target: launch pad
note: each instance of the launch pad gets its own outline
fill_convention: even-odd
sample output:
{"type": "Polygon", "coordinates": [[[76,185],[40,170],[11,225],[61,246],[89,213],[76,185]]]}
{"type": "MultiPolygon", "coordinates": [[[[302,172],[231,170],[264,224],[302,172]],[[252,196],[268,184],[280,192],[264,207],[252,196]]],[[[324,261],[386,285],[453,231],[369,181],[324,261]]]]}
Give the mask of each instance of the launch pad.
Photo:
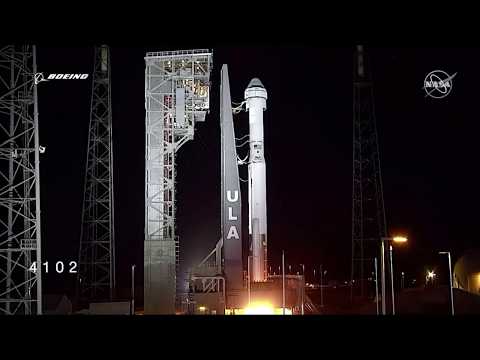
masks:
{"type": "Polygon", "coordinates": [[[236,111],[244,105],[249,114],[249,134],[242,138],[248,137],[249,154],[245,160],[238,158],[236,138],[233,123],[233,113],[227,64],[222,66],[221,74],[220,111],[221,147],[221,237],[212,251],[198,266],[191,270],[188,296],[183,300],[181,313],[188,314],[234,315],[251,314],[303,314],[305,301],[305,277],[297,275],[269,276],[267,269],[267,213],[266,190],[266,168],[264,150],[263,113],[266,109],[267,91],[261,81],[257,78],[252,79],[245,90],[245,100],[236,111]],[[249,252],[247,267],[243,264],[241,193],[238,165],[248,164],[248,206],[249,252]]]}
{"type": "Polygon", "coordinates": [[[221,236],[214,249],[190,274],[188,293],[182,299],[178,290],[177,278],[179,255],[179,242],[176,234],[175,217],[176,154],[182,145],[194,138],[195,126],[198,122],[203,122],[209,109],[210,75],[212,64],[212,52],[205,49],[196,50],[152,53],[146,54],[145,91],[146,125],[145,206],[144,273],[144,314],[198,313],[221,314],[277,313],[284,314],[304,314],[305,286],[303,276],[269,276],[267,269],[267,232],[266,167],[264,143],[263,112],[267,109],[267,90],[258,78],[253,78],[246,88],[241,106],[233,109],[227,65],[222,65],[220,91],[221,185],[221,236]],[[242,200],[238,165],[248,165],[248,236],[249,244],[248,265],[245,267],[242,240],[242,200]],[[249,134],[240,139],[236,139],[232,117],[244,107],[249,116],[249,134]],[[237,147],[249,144],[249,155],[244,159],[238,158],[237,147]],[[237,141],[245,138],[243,145],[237,145],[237,141]]]}
{"type": "Polygon", "coordinates": [[[306,301],[304,277],[301,275],[285,275],[285,281],[284,283],[282,275],[276,275],[268,276],[267,280],[262,282],[253,282],[248,285],[248,277],[246,278],[244,286],[240,294],[241,301],[241,305],[237,307],[226,307],[226,295],[221,280],[219,283],[209,282],[208,277],[193,275],[191,279],[190,297],[183,305],[181,312],[183,314],[206,315],[299,315],[304,314],[306,301]],[[285,284],[285,303],[283,299],[283,284],[285,284]]]}

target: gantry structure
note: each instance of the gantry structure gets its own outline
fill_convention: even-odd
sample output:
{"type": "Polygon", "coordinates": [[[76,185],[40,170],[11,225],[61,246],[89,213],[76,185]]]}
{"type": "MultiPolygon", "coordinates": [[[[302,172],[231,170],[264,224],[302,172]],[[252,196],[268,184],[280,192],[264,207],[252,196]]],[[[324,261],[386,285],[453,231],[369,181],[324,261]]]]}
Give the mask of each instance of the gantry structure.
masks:
{"type": "Polygon", "coordinates": [[[370,271],[374,270],[374,258],[378,251],[381,238],[387,236],[387,230],[384,201],[375,110],[373,88],[370,68],[370,64],[367,60],[363,46],[359,45],[356,49],[354,63],[353,104],[353,169],[352,224],[352,258],[351,271],[352,297],[354,293],[352,289],[360,289],[358,294],[362,297],[367,295],[368,278],[373,278],[370,271]]]}
{"type": "Polygon", "coordinates": [[[40,178],[39,159],[41,148],[39,144],[36,50],[35,46],[28,45],[22,46],[9,45],[0,48],[0,314],[42,314],[42,280],[40,202],[40,178]]]}
{"type": "Polygon", "coordinates": [[[114,297],[115,281],[115,246],[114,223],[113,152],[112,127],[110,54],[109,46],[103,45],[94,48],[94,63],[87,151],[80,239],[79,256],[79,269],[77,281],[77,302],[84,305],[89,302],[110,300],[114,297]]]}
{"type": "Polygon", "coordinates": [[[194,138],[195,124],[204,121],[209,108],[210,86],[210,75],[212,64],[212,51],[205,49],[194,50],[147,52],[145,59],[145,108],[146,112],[145,211],[144,267],[144,314],[174,314],[177,303],[177,286],[176,279],[179,262],[179,243],[175,228],[176,198],[176,176],[175,161],[176,153],[185,143],[194,138]]]}

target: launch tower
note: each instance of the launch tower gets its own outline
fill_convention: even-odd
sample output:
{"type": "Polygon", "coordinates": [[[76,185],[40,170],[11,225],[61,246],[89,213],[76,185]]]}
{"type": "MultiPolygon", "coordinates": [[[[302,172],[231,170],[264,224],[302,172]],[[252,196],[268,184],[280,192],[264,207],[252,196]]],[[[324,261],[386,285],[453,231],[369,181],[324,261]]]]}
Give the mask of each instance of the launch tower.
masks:
{"type": "Polygon", "coordinates": [[[88,137],[87,154],[84,189],[79,255],[79,269],[77,283],[77,301],[85,302],[111,300],[114,295],[115,279],[114,209],[112,121],[110,78],[110,52],[108,47],[104,45],[94,49],[94,67],[91,100],[91,107],[88,137]]]}
{"type": "Polygon", "coordinates": [[[0,314],[42,314],[42,278],[40,208],[40,197],[39,140],[36,62],[36,46],[19,46],[9,45],[0,48],[0,314]]]}
{"type": "Polygon", "coordinates": [[[366,296],[367,279],[369,276],[366,270],[373,270],[373,259],[379,247],[381,237],[385,237],[387,233],[380,164],[378,139],[376,123],[373,90],[371,74],[363,46],[357,46],[354,63],[354,81],[353,88],[354,106],[353,129],[353,185],[352,208],[352,260],[351,269],[352,297],[355,289],[359,289],[360,297],[366,296]]]}
{"type": "Polygon", "coordinates": [[[210,73],[212,65],[212,52],[206,49],[199,50],[152,52],[147,53],[145,59],[146,65],[145,78],[146,140],[145,178],[145,229],[144,252],[144,314],[174,314],[176,303],[176,279],[179,255],[179,245],[175,227],[175,186],[175,153],[187,142],[193,139],[195,124],[204,121],[209,108],[210,73]]]}

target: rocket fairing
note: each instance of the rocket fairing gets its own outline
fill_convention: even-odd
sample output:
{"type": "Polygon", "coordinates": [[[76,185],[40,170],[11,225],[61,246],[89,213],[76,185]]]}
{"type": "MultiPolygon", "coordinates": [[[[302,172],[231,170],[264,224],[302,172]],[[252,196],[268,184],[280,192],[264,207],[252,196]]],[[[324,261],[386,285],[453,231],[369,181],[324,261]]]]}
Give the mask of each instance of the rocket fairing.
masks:
{"type": "Polygon", "coordinates": [[[258,78],[253,78],[245,91],[246,108],[249,114],[249,127],[250,157],[248,169],[249,211],[249,223],[250,249],[252,260],[252,265],[251,276],[253,282],[261,282],[267,280],[267,221],[266,198],[266,171],[264,151],[263,111],[266,110],[267,91],[261,82],[258,78]]]}

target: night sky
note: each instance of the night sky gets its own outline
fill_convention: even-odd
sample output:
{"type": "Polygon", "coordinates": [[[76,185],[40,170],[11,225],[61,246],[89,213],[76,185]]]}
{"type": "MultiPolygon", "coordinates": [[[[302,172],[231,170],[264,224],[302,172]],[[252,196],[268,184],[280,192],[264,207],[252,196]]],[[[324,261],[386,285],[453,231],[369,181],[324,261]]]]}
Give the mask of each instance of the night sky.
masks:
{"type": "MultiPolygon", "coordinates": [[[[212,76],[211,109],[205,122],[197,125],[194,141],[187,143],[177,156],[177,232],[180,237],[182,265],[186,267],[198,261],[210,252],[220,235],[220,174],[219,85],[221,64],[229,64],[232,102],[243,101],[243,92],[252,77],[259,77],[268,91],[267,110],[264,116],[267,175],[267,194],[269,262],[278,268],[282,249],[286,250],[286,262],[299,271],[300,262],[307,265],[307,282],[314,266],[324,265],[329,279],[346,280],[350,275],[351,246],[353,45],[342,48],[319,48],[299,46],[252,46],[218,47],[204,43],[190,48],[212,48],[214,65],[212,76]]],[[[426,266],[436,267],[442,281],[446,279],[446,261],[435,253],[441,250],[451,250],[455,259],[478,243],[477,217],[479,200],[478,150],[479,98],[478,94],[480,50],[464,48],[402,48],[366,47],[372,64],[385,203],[389,233],[403,232],[409,236],[409,244],[393,253],[396,271],[405,271],[407,280],[416,277],[419,282],[426,266]],[[426,74],[435,69],[457,74],[451,94],[443,99],[426,98],[422,86],[426,74]]],[[[41,190],[43,259],[50,262],[77,260],[91,87],[90,80],[58,81],[39,84],[40,141],[47,151],[41,155],[41,190]]],[[[173,47],[126,48],[111,46],[111,59],[114,148],[115,214],[117,281],[120,287],[129,287],[131,265],[136,263],[138,271],[137,284],[143,283],[144,184],[144,56],[147,51],[179,50],[173,47]]],[[[59,48],[38,46],[38,71],[46,73],[93,73],[93,47],[59,48]]],[[[46,277],[45,293],[72,293],[74,275],[49,273],[46,277]]],[[[238,138],[247,133],[248,117],[245,112],[234,118],[238,138]]],[[[243,221],[248,224],[246,210],[243,221]]],[[[246,168],[240,172],[246,178],[246,168]]]]}

